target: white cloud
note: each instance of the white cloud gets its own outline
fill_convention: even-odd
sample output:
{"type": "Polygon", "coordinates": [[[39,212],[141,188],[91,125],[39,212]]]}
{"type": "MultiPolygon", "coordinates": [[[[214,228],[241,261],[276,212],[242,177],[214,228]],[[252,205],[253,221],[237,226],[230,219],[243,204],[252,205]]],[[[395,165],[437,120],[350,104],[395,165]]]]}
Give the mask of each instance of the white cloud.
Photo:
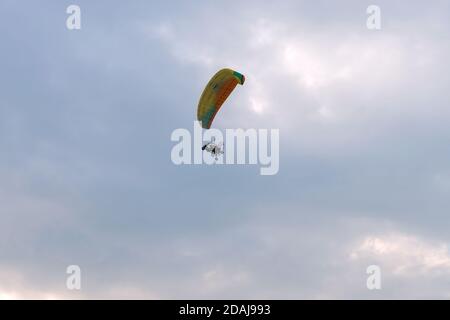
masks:
{"type": "Polygon", "coordinates": [[[211,293],[224,292],[229,288],[233,288],[233,289],[241,287],[246,284],[250,281],[248,272],[240,270],[227,270],[222,266],[218,266],[203,273],[202,278],[202,285],[204,290],[211,293]]]}
{"type": "Polygon", "coordinates": [[[317,152],[328,152],[339,146],[348,150],[368,145],[372,137],[398,130],[397,114],[407,112],[410,118],[420,118],[425,109],[403,102],[404,98],[417,86],[417,92],[432,95],[436,89],[432,87],[419,87],[422,82],[416,77],[438,78],[441,74],[437,55],[439,44],[434,43],[421,33],[416,34],[412,41],[404,41],[404,34],[392,32],[369,33],[364,29],[349,29],[341,26],[334,29],[321,29],[313,33],[306,32],[305,22],[253,17],[236,20],[228,36],[221,36],[220,43],[212,40],[219,36],[218,27],[204,28],[205,20],[195,19],[183,24],[172,23],[170,27],[157,25],[158,32],[169,53],[179,62],[194,64],[203,69],[205,82],[212,73],[224,66],[236,68],[247,76],[247,82],[232,101],[233,105],[242,105],[238,112],[221,111],[222,116],[217,118],[218,124],[236,127],[248,127],[249,123],[257,127],[282,127],[287,139],[295,139],[294,149],[311,149],[317,152]],[[201,31],[202,37],[192,30],[201,31]]]}
{"type": "Polygon", "coordinates": [[[83,296],[78,292],[63,290],[53,290],[36,288],[23,274],[13,269],[0,266],[0,300],[29,300],[33,299],[42,300],[76,299],[81,299],[83,296]]]}
{"type": "Polygon", "coordinates": [[[406,235],[401,233],[392,233],[376,236],[367,236],[354,248],[350,254],[352,260],[366,259],[364,260],[372,259],[379,262],[384,266],[390,269],[395,275],[402,276],[435,275],[446,274],[450,275],[450,254],[448,244],[441,242],[434,242],[410,235],[406,235]]]}

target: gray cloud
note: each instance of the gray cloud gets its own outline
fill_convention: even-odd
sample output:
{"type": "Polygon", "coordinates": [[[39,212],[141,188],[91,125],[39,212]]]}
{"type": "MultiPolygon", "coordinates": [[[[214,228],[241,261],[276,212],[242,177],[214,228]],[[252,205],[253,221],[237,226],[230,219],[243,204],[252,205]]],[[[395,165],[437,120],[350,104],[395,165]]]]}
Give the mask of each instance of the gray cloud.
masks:
{"type": "Polygon", "coordinates": [[[382,30],[376,32],[365,29],[366,5],[358,1],[332,2],[202,2],[169,4],[138,1],[132,5],[82,1],[82,31],[65,30],[65,8],[70,2],[20,5],[18,1],[2,1],[0,27],[4,31],[0,56],[0,151],[0,297],[141,298],[448,298],[448,218],[450,175],[448,146],[449,95],[448,90],[449,24],[447,2],[378,2],[382,9],[382,30]],[[260,177],[255,166],[174,166],[170,160],[170,132],[179,127],[192,128],[198,97],[210,74],[226,65],[245,73],[247,82],[222,111],[216,123],[221,128],[233,127],[281,128],[280,173],[274,177],[260,177]],[[80,264],[85,281],[81,294],[65,290],[65,267],[70,264],[80,264]],[[375,262],[383,269],[383,291],[367,291],[365,268],[375,262]],[[417,256],[409,252],[414,247],[421,248],[417,256]],[[380,253],[380,246],[392,250],[380,253]]]}

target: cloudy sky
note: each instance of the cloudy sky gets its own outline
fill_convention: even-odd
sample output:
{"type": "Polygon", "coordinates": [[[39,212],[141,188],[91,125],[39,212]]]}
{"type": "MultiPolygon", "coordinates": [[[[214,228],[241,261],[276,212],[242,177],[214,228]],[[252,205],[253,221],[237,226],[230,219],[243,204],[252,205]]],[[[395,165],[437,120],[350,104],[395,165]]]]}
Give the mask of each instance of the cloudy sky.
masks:
{"type": "Polygon", "coordinates": [[[117,298],[182,299],[186,298],[335,299],[450,298],[450,73],[450,6],[448,1],[264,1],[66,1],[0,1],[0,65],[0,298],[117,298]],[[280,170],[276,176],[260,176],[258,166],[175,166],[170,159],[172,131],[177,128],[192,129],[199,97],[210,76],[223,67],[231,67],[246,75],[246,83],[230,97],[215,123],[217,128],[270,128],[280,129],[280,170]],[[82,268],[82,291],[66,290],[66,267],[75,264],[82,268]],[[366,267],[378,264],[382,274],[382,290],[366,289],[366,267]],[[81,30],[66,29],[66,7],[75,3],[81,7],[81,30]],[[381,30],[368,30],[366,8],[373,3],[381,8],[381,30]]]}

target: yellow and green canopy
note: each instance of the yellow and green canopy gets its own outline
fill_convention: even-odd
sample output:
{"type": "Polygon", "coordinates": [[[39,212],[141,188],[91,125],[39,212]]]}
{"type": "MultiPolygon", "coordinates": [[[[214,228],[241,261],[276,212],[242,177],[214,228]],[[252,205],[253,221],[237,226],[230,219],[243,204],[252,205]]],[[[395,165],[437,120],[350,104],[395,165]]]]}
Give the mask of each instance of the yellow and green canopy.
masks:
{"type": "Polygon", "coordinates": [[[210,128],[215,116],[225,101],[238,84],[242,85],[244,83],[245,79],[244,75],[230,69],[222,69],[214,75],[207,85],[202,94],[198,105],[197,116],[198,121],[202,122],[202,127],[206,129],[210,128]]]}

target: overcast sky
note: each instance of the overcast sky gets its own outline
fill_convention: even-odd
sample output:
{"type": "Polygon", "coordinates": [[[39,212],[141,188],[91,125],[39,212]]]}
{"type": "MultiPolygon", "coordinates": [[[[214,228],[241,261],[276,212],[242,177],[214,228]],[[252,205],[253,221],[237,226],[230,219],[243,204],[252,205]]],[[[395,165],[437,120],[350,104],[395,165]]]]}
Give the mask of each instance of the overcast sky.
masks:
{"type": "Polygon", "coordinates": [[[450,298],[450,66],[450,5],[448,1],[195,1],[38,1],[1,0],[0,9],[0,298],[191,298],[331,299],[450,298]],[[179,128],[192,129],[199,97],[210,76],[226,66],[245,74],[247,83],[234,92],[213,124],[218,128],[260,128],[280,130],[280,171],[274,176],[260,176],[258,166],[175,166],[170,159],[172,130],[179,128]],[[66,290],[66,266],[76,264],[82,269],[82,291],[66,290]],[[66,9],[71,3],[81,6],[81,30],[66,29],[66,9]],[[366,268],[374,264],[382,268],[382,290],[368,290],[366,268]],[[371,3],[381,7],[381,31],[366,28],[367,8],[371,3]]]}

